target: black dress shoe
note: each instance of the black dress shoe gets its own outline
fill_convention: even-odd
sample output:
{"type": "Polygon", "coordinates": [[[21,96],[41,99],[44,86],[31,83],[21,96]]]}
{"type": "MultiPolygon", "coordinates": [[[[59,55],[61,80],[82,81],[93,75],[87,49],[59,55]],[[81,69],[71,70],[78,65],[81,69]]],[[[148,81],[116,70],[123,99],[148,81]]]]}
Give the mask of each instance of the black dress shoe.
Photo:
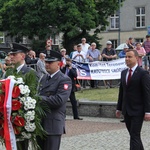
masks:
{"type": "Polygon", "coordinates": [[[73,119],[77,120],[83,120],[83,118],[78,118],[80,117],[76,118],[73,119]]]}

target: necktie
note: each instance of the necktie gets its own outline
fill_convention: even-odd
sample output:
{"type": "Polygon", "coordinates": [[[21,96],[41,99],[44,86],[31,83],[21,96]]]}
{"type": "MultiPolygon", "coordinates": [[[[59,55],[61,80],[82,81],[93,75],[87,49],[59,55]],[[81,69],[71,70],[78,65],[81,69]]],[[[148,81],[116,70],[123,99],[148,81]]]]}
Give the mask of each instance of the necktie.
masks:
{"type": "Polygon", "coordinates": [[[48,83],[51,78],[50,74],[47,78],[47,81],[48,83]]]}
{"type": "Polygon", "coordinates": [[[129,72],[127,80],[127,85],[128,85],[132,75],[132,69],[129,69],[129,72]]]}
{"type": "Polygon", "coordinates": [[[69,70],[66,66],[66,70],[65,74],[68,75],[69,71],[69,70]]]}

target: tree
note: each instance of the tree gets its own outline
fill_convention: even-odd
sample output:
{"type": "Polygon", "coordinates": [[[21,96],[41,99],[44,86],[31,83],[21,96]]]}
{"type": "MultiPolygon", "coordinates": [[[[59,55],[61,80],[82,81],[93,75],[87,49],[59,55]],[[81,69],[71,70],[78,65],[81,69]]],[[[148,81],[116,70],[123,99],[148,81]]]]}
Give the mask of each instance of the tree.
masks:
{"type": "Polygon", "coordinates": [[[16,35],[21,36],[27,36],[32,39],[35,35],[40,37],[40,39],[46,39],[49,35],[49,34],[53,33],[53,29],[55,28],[56,32],[64,32],[63,39],[64,39],[63,44],[65,48],[70,49],[74,43],[83,37],[92,29],[96,29],[95,34],[105,29],[108,24],[107,20],[108,16],[114,13],[119,7],[118,0],[111,0],[107,1],[101,0],[0,0],[0,30],[3,31],[8,31],[8,34],[12,36],[16,35]]]}

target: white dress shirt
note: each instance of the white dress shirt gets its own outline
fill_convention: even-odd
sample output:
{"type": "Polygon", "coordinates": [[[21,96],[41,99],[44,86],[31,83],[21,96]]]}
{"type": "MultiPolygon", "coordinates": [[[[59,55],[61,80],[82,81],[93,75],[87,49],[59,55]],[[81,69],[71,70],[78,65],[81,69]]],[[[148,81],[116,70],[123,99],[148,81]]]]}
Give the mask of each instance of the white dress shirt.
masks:
{"type": "Polygon", "coordinates": [[[126,76],[126,83],[127,83],[129,72],[130,69],[132,70],[131,76],[132,76],[138,65],[137,63],[135,66],[131,68],[128,68],[128,70],[126,76]]]}

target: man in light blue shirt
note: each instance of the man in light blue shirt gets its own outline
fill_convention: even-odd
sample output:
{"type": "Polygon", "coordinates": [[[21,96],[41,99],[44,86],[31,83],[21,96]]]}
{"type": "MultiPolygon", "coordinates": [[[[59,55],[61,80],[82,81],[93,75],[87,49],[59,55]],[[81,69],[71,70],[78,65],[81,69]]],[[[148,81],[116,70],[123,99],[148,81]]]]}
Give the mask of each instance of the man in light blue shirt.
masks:
{"type": "MultiPolygon", "coordinates": [[[[98,61],[102,59],[100,58],[102,58],[99,50],[97,49],[96,48],[96,43],[92,43],[91,45],[91,49],[88,50],[87,54],[87,58],[89,61],[90,62],[98,61]]],[[[90,84],[91,88],[97,88],[98,86],[98,80],[90,80],[90,84]]]]}

